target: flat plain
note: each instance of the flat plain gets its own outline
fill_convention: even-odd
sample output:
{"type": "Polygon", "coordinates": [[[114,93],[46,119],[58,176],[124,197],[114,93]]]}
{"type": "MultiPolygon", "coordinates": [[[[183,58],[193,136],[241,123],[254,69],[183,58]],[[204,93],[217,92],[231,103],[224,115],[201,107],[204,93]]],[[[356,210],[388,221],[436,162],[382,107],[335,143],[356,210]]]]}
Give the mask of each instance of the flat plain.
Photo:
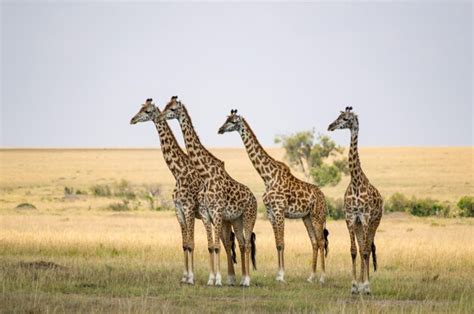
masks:
{"type": "MultiPolygon", "coordinates": [[[[150,211],[144,201],[134,200],[129,211],[112,211],[108,205],[121,201],[120,197],[99,197],[91,194],[91,186],[98,184],[114,186],[125,180],[138,192],[150,185],[161,186],[163,201],[167,200],[174,183],[159,150],[98,150],[86,149],[66,150],[53,149],[49,150],[0,150],[0,279],[2,286],[0,297],[0,312],[242,312],[447,312],[474,313],[474,219],[418,218],[399,213],[385,215],[376,236],[379,270],[371,275],[373,296],[351,296],[350,291],[350,258],[348,233],[343,221],[328,221],[330,248],[327,264],[328,281],[323,285],[305,282],[310,270],[311,247],[302,221],[286,221],[286,285],[274,281],[277,264],[273,233],[269,223],[261,213],[256,224],[257,244],[257,270],[252,273],[252,287],[245,289],[238,287],[207,287],[208,262],[204,229],[200,221],[196,221],[196,285],[183,287],[179,282],[182,271],[182,254],[179,228],[172,211],[150,211]],[[69,196],[64,194],[65,187],[83,190],[88,194],[69,196]],[[38,209],[14,209],[19,203],[32,203],[38,209]]],[[[473,147],[460,148],[362,148],[361,157],[365,172],[386,198],[397,191],[409,196],[428,197],[455,204],[462,195],[473,195],[473,147]]],[[[232,176],[251,187],[260,202],[263,184],[242,149],[217,149],[212,151],[226,162],[226,167],[232,176]]],[[[344,178],[339,185],[322,189],[326,195],[336,198],[343,196],[349,178],[344,178]]],[[[284,155],[282,149],[268,149],[280,161],[284,155]]],[[[224,283],[227,277],[223,266],[224,283]]],[[[236,268],[239,277],[239,263],[236,268]]]]}

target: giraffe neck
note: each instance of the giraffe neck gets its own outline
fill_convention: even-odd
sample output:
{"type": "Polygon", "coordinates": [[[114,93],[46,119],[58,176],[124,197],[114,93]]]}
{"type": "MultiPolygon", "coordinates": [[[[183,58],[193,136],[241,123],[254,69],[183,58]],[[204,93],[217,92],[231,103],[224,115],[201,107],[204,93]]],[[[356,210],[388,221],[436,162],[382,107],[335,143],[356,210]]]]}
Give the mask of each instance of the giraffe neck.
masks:
{"type": "Polygon", "coordinates": [[[272,158],[264,149],[259,142],[256,136],[244,118],[243,121],[243,126],[239,131],[249,157],[254,167],[257,171],[264,181],[266,185],[274,178],[273,174],[280,166],[279,162],[272,158]]]}
{"type": "Polygon", "coordinates": [[[182,130],[182,131],[186,148],[188,155],[195,166],[199,173],[203,178],[207,178],[211,176],[211,172],[215,171],[215,167],[224,169],[224,163],[208,151],[202,144],[194,128],[190,117],[186,109],[183,104],[183,106],[178,119],[182,130]]]}
{"type": "Polygon", "coordinates": [[[183,173],[189,171],[186,169],[188,157],[181,148],[178,143],[168,124],[165,119],[157,120],[157,114],[153,121],[157,131],[159,135],[161,146],[161,150],[166,163],[176,180],[183,173]]]}
{"type": "Polygon", "coordinates": [[[351,141],[349,153],[349,168],[351,176],[351,183],[357,185],[361,183],[364,176],[361,167],[358,151],[358,125],[351,128],[351,141]]]}

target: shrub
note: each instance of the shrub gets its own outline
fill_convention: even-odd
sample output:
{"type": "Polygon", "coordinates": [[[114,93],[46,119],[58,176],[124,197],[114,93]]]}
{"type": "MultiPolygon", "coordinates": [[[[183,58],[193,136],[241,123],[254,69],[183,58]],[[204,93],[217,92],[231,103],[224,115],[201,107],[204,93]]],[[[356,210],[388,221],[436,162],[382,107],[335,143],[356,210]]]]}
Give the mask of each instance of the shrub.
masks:
{"type": "Polygon", "coordinates": [[[384,207],[386,212],[408,212],[411,207],[412,203],[412,201],[410,200],[404,195],[400,193],[394,193],[386,202],[384,207]]]}
{"type": "Polygon", "coordinates": [[[459,209],[459,216],[464,217],[474,217],[474,197],[472,196],[465,196],[461,198],[457,204],[457,206],[459,209]]]}
{"type": "Polygon", "coordinates": [[[20,203],[22,204],[18,204],[15,208],[16,209],[37,209],[33,204],[29,203],[20,203]]]}
{"type": "Polygon", "coordinates": [[[65,196],[76,194],[74,192],[74,188],[72,187],[66,187],[68,186],[64,187],[64,192],[65,196]]]}
{"type": "Polygon", "coordinates": [[[87,191],[83,190],[85,191],[78,189],[75,191],[76,196],[77,195],[87,195],[87,191]]]}
{"type": "Polygon", "coordinates": [[[94,196],[105,196],[107,197],[112,195],[112,193],[110,187],[107,185],[102,185],[98,184],[91,187],[91,191],[94,196]]]}
{"type": "Polygon", "coordinates": [[[114,196],[127,198],[128,199],[135,199],[136,195],[130,183],[126,180],[122,179],[119,183],[115,185],[115,187],[114,196]]]}
{"type": "Polygon", "coordinates": [[[64,194],[67,198],[67,196],[78,195],[85,195],[88,193],[85,191],[83,191],[79,189],[75,189],[72,187],[66,187],[68,186],[64,187],[64,194]]]}
{"type": "Polygon", "coordinates": [[[336,199],[328,198],[326,199],[327,205],[327,209],[328,213],[327,213],[329,217],[335,220],[341,219],[345,217],[344,203],[343,199],[340,198],[336,199]]]}
{"type": "Polygon", "coordinates": [[[125,199],[121,201],[123,202],[113,203],[108,206],[108,208],[114,211],[128,211],[130,210],[129,205],[129,201],[126,199],[125,199]]]}
{"type": "Polygon", "coordinates": [[[433,200],[429,198],[423,199],[417,199],[413,198],[411,202],[412,203],[409,209],[409,213],[413,215],[422,217],[431,216],[448,216],[450,211],[449,210],[449,206],[441,204],[439,201],[433,200]]]}

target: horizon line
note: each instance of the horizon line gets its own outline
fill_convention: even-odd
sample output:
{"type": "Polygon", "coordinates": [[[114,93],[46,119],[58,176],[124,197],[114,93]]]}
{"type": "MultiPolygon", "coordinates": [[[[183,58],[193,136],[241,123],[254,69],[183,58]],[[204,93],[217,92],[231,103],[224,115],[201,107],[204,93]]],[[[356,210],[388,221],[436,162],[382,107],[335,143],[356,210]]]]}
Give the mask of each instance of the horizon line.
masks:
{"type": "MultiPolygon", "coordinates": [[[[90,147],[81,147],[76,147],[0,147],[0,150],[61,150],[156,150],[161,150],[161,146],[155,147],[90,147]]],[[[386,146],[359,146],[359,148],[474,148],[474,145],[441,145],[419,146],[409,145],[405,146],[397,145],[390,145],[386,146]]],[[[215,146],[217,147],[206,146],[207,149],[241,149],[245,150],[245,147],[215,146]]],[[[284,148],[280,146],[264,146],[264,148],[271,149],[284,148]]],[[[350,146],[340,146],[344,148],[348,148],[350,146]]],[[[185,146],[181,146],[182,148],[185,146]]]]}

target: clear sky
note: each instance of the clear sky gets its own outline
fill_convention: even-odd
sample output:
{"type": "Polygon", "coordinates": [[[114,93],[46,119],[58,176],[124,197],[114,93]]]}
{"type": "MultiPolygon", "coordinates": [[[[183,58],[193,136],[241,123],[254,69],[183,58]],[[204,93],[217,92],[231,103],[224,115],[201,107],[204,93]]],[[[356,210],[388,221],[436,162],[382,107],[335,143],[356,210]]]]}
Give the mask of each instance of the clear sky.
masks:
{"type": "MultiPolygon", "coordinates": [[[[231,109],[236,108],[248,121],[264,145],[273,145],[274,136],[312,128],[324,133],[341,109],[350,104],[359,115],[361,146],[404,146],[473,145],[473,97],[472,28],[473,6],[470,1],[436,3],[424,2],[374,3],[201,3],[188,4],[154,3],[35,3],[1,2],[1,147],[155,147],[159,145],[152,123],[130,126],[129,121],[146,98],[152,97],[161,108],[172,95],[178,95],[187,106],[202,142],[211,147],[224,146],[243,147],[237,134],[218,135],[217,130],[231,109]]],[[[330,135],[340,144],[349,145],[349,133],[340,131],[330,135]]],[[[173,129],[182,137],[176,122],[172,121],[173,129]]]]}

